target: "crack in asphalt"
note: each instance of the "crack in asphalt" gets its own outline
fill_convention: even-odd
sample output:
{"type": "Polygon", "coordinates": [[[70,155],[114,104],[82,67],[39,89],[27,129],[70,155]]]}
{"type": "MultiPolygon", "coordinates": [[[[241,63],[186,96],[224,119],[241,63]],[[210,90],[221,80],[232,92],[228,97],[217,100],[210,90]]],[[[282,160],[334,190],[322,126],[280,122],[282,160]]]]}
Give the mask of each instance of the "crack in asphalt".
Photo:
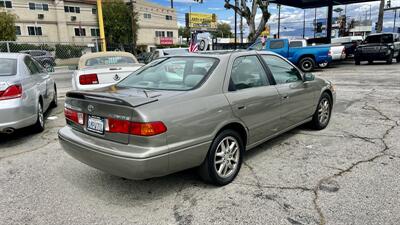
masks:
{"type": "MultiPolygon", "coordinates": [[[[320,189],[322,184],[335,178],[343,175],[352,171],[352,169],[361,164],[366,163],[372,162],[377,159],[386,156],[390,156],[395,157],[385,152],[389,149],[389,147],[385,140],[388,135],[389,135],[391,131],[400,125],[399,121],[395,121],[374,106],[369,106],[367,102],[366,102],[362,109],[366,110],[370,110],[374,111],[378,113],[380,117],[384,118],[384,120],[390,121],[394,123],[394,125],[390,126],[385,132],[381,138],[379,138],[383,145],[383,149],[373,156],[367,159],[357,161],[347,168],[334,174],[331,176],[321,179],[313,189],[314,195],[315,196],[313,200],[314,207],[318,213],[320,218],[320,225],[326,225],[326,219],[323,213],[321,208],[318,204],[319,195],[318,192],[320,189]]],[[[368,138],[357,136],[359,138],[367,142],[376,144],[377,143],[371,142],[370,138],[368,138]]]]}

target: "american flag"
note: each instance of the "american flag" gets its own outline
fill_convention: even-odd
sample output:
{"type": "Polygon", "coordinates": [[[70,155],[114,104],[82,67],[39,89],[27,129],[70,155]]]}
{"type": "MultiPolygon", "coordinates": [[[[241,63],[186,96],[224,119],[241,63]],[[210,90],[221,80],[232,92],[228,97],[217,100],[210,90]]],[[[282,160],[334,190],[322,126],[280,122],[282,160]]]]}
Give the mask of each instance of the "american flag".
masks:
{"type": "Polygon", "coordinates": [[[197,34],[196,33],[192,33],[191,38],[191,40],[189,46],[189,52],[197,52],[198,50],[197,38],[197,34]]]}

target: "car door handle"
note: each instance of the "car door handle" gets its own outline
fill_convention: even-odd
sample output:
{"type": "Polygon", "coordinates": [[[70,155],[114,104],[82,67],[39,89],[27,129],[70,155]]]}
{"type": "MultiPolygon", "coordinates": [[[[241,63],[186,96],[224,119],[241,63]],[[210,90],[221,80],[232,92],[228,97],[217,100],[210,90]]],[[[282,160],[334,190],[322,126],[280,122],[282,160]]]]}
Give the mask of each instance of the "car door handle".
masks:
{"type": "Polygon", "coordinates": [[[246,109],[246,106],[239,106],[238,108],[239,110],[243,110],[246,109]]]}

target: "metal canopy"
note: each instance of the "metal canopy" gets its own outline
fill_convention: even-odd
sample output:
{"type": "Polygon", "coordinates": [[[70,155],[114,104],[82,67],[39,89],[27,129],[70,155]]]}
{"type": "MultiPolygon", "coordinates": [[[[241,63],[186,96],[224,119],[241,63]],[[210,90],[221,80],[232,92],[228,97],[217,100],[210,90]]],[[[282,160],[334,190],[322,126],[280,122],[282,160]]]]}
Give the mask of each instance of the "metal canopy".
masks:
{"type": "Polygon", "coordinates": [[[283,5],[295,7],[304,9],[311,8],[315,8],[331,6],[336,5],[344,5],[348,4],[359,3],[376,1],[378,0],[270,0],[269,2],[283,5]]]}

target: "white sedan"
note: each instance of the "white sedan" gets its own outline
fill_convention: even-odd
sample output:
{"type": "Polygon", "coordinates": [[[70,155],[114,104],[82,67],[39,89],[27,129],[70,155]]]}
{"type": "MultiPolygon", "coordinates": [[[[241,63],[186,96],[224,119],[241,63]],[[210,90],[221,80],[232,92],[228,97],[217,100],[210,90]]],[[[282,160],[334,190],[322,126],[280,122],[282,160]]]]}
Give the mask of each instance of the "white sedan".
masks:
{"type": "Polygon", "coordinates": [[[108,86],[112,85],[118,82],[144,65],[138,62],[134,55],[126,52],[100,52],[98,53],[89,53],[82,56],[79,61],[78,68],[74,73],[72,79],[72,86],[74,90],[91,90],[108,86]]]}

